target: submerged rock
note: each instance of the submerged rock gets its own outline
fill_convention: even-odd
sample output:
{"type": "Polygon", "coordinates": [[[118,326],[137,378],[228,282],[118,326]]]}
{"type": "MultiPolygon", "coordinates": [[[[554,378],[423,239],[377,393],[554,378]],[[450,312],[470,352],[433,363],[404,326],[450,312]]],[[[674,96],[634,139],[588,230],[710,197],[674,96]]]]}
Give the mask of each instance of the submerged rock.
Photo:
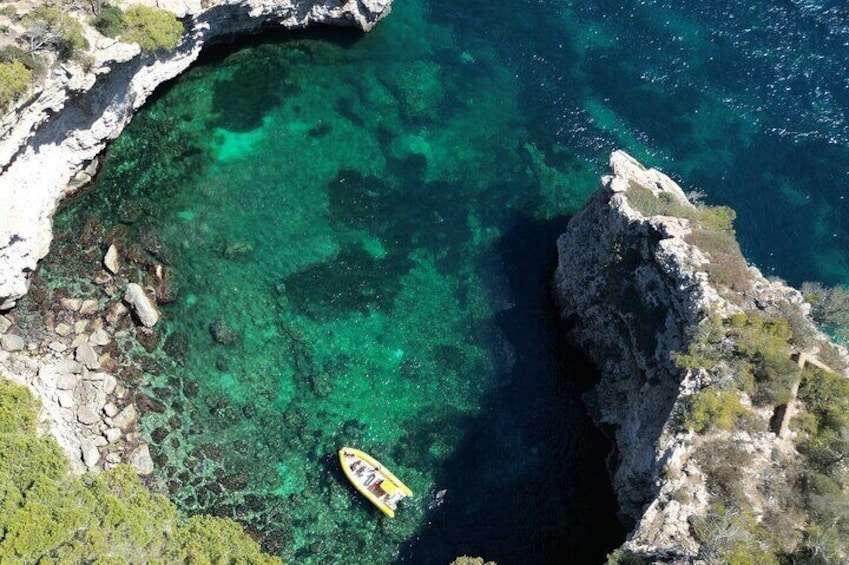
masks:
{"type": "Polygon", "coordinates": [[[26,293],[31,274],[49,250],[52,233],[50,224],[59,200],[75,191],[81,184],[73,181],[82,170],[93,175],[98,156],[109,141],[116,138],[132,117],[159,85],[181,74],[197,59],[205,45],[216,38],[254,32],[274,26],[297,28],[319,23],[352,26],[368,31],[390,11],[391,0],[360,0],[356,2],[277,0],[212,0],[208,2],[169,0],[166,4],[176,8],[175,13],[183,15],[186,32],[178,49],[153,56],[140,50],[138,46],[120,42],[97,44],[86,56],[91,58],[92,65],[62,65],[61,71],[48,74],[19,112],[0,116],[3,136],[0,140],[0,192],[5,196],[0,202],[0,217],[7,219],[0,228],[0,311],[10,308],[26,293]]]}
{"type": "Polygon", "coordinates": [[[234,331],[230,325],[226,323],[223,319],[219,318],[214,321],[210,326],[210,333],[214,341],[219,344],[226,345],[234,344],[238,339],[238,334],[234,331]]]}

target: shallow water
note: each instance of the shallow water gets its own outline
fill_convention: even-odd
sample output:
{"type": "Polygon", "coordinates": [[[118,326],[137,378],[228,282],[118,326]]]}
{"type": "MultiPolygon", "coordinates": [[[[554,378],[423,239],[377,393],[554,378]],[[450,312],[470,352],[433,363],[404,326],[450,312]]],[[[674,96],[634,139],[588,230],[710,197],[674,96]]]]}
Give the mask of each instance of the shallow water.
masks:
{"type": "MultiPolygon", "coordinates": [[[[444,563],[464,552],[508,563],[596,563],[622,539],[603,465],[608,446],[586,417],[579,395],[596,377],[581,355],[565,347],[547,291],[556,235],[593,190],[609,151],[619,146],[739,211],[738,231],[750,259],[792,282],[847,280],[844,202],[849,125],[845,124],[847,24],[843,5],[710,2],[399,2],[390,18],[365,38],[337,30],[263,37],[240,50],[220,49],[157,96],[111,148],[96,186],[68,206],[57,219],[56,256],[72,257],[80,227],[92,216],[108,229],[116,226],[173,268],[180,289],[159,330],[163,338],[148,365],[146,391],[167,409],[144,417],[162,485],[186,512],[204,511],[237,518],[271,551],[297,563],[444,563]],[[393,521],[384,519],[345,483],[334,455],[343,444],[358,445],[386,463],[417,493],[393,521]]],[[[64,285],[73,272],[49,258],[40,277],[64,285]]]]}

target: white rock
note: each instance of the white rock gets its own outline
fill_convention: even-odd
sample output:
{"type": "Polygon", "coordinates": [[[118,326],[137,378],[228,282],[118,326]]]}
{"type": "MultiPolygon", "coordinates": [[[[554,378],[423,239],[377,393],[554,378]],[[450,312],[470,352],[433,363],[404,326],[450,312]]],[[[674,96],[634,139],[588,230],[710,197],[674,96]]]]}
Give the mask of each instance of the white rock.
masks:
{"type": "Polygon", "coordinates": [[[56,381],[56,387],[60,390],[72,390],[76,387],[79,377],[72,373],[64,373],[59,375],[56,381]]]}
{"type": "Polygon", "coordinates": [[[137,411],[135,405],[131,404],[126,407],[116,416],[112,420],[113,426],[125,431],[134,426],[138,419],[137,411]]]}
{"type": "Polygon", "coordinates": [[[100,328],[92,333],[89,337],[88,341],[91,345],[96,346],[103,346],[108,344],[112,341],[106,329],[100,328]]]}
{"type": "Polygon", "coordinates": [[[88,315],[92,314],[98,310],[99,304],[98,300],[94,299],[85,299],[82,303],[79,312],[82,315],[88,315]]]}
{"type": "Polygon", "coordinates": [[[138,474],[145,475],[152,473],[154,469],[154,467],[147,444],[141,444],[129,455],[128,460],[129,464],[135,469],[138,474]]]}
{"type": "Polygon", "coordinates": [[[81,299],[75,298],[63,298],[59,301],[61,305],[64,309],[75,312],[79,310],[82,302],[81,299]]]}
{"type": "Polygon", "coordinates": [[[116,465],[122,462],[122,459],[120,454],[116,452],[110,452],[110,453],[106,455],[106,461],[111,464],[116,465]]]}
{"type": "Polygon", "coordinates": [[[11,327],[12,323],[10,319],[4,315],[0,315],[0,333],[6,333],[9,329],[11,327]]]}
{"type": "Polygon", "coordinates": [[[10,352],[19,351],[23,349],[25,345],[23,338],[17,335],[13,334],[4,334],[0,339],[0,345],[2,345],[3,349],[10,352]]]}
{"type": "Polygon", "coordinates": [[[113,393],[115,391],[117,384],[117,379],[112,375],[107,373],[103,373],[102,389],[104,393],[108,395],[113,393]]]}
{"type": "Polygon", "coordinates": [[[103,264],[107,271],[113,274],[117,274],[120,269],[119,257],[117,248],[113,242],[109,247],[105,255],[103,260],[103,264]]]}
{"type": "Polygon", "coordinates": [[[77,411],[77,418],[79,422],[85,425],[93,424],[99,421],[100,417],[95,410],[94,410],[89,406],[81,406],[77,411]]]}
{"type": "Polygon", "coordinates": [[[98,356],[90,344],[82,344],[77,347],[75,353],[75,359],[89,369],[94,370],[98,369],[100,366],[98,356]]]}
{"type": "Polygon", "coordinates": [[[61,322],[55,325],[54,332],[60,336],[65,337],[69,335],[73,330],[72,326],[63,322],[61,322]]]}
{"type": "Polygon", "coordinates": [[[74,333],[79,334],[84,333],[88,325],[88,320],[82,319],[84,320],[79,320],[74,323],[74,333]]]}
{"type": "Polygon", "coordinates": [[[75,349],[81,345],[89,343],[89,336],[83,333],[75,336],[70,346],[75,349]]]}
{"type": "Polygon", "coordinates": [[[90,469],[96,465],[100,460],[100,455],[98,447],[91,441],[85,440],[81,442],[81,446],[82,457],[86,467],[90,469]]]}
{"type": "Polygon", "coordinates": [[[57,353],[61,353],[67,350],[68,346],[58,341],[52,341],[48,346],[49,349],[57,353]]]}
{"type": "Polygon", "coordinates": [[[135,283],[130,283],[128,286],[123,298],[135,313],[141,323],[147,327],[152,327],[159,321],[159,313],[156,307],[154,300],[145,293],[141,286],[135,283]]]}
{"type": "Polygon", "coordinates": [[[108,443],[113,443],[117,441],[121,438],[122,434],[121,430],[118,428],[109,428],[104,431],[104,436],[108,443]]]}
{"type": "Polygon", "coordinates": [[[74,396],[72,391],[68,390],[60,390],[57,394],[57,401],[61,408],[71,408],[75,405],[75,401],[74,396]]]}
{"type": "Polygon", "coordinates": [[[113,403],[109,402],[104,405],[103,410],[105,414],[109,417],[113,417],[117,415],[119,411],[118,407],[113,403]]]}

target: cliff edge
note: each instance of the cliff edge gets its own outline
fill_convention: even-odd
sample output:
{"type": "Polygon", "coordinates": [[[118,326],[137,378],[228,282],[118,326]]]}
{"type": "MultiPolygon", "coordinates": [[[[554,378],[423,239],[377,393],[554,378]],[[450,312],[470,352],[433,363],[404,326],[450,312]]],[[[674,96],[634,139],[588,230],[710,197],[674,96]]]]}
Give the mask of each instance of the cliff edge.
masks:
{"type": "MultiPolygon", "coordinates": [[[[574,216],[558,242],[558,265],[553,283],[563,317],[571,322],[570,339],[593,359],[603,376],[586,400],[591,413],[616,444],[608,462],[624,523],[634,529],[616,556],[634,558],[635,562],[732,563],[736,552],[743,552],[760,563],[771,563],[771,557],[812,554],[812,531],[819,528],[808,482],[814,466],[808,449],[814,433],[798,423],[818,416],[810,393],[820,379],[833,378],[840,387],[845,383],[843,357],[811,322],[803,295],[781,282],[768,280],[742,258],[733,230],[734,212],[727,208],[693,205],[678,185],[662,173],[647,169],[621,150],[610,155],[610,172],[585,209],[574,216]],[[806,362],[815,362],[824,369],[806,368],[806,362]]],[[[838,464],[827,471],[838,488],[845,488],[845,465],[838,464]]]]}
{"type": "Polygon", "coordinates": [[[101,35],[87,23],[83,14],[70,13],[94,48],[80,60],[58,61],[44,80],[0,117],[0,311],[9,309],[27,292],[29,280],[39,260],[48,253],[52,235],[52,217],[59,201],[90,180],[97,168],[97,158],[110,140],[115,139],[157,87],[186,70],[198,57],[203,47],[218,38],[254,32],[273,27],[300,28],[315,24],[351,26],[368,31],[391,10],[390,0],[146,0],[138,3],[165,9],[181,19],[185,31],[179,45],[171,51],[146,53],[136,44],[126,43],[101,35]]]}

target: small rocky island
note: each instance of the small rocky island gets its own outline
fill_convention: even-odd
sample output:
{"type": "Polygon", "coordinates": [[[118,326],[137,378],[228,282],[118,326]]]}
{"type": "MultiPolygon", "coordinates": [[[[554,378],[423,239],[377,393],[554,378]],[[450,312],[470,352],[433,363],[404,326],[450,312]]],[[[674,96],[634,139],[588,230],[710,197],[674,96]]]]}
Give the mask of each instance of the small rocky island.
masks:
{"type": "Polygon", "coordinates": [[[585,209],[574,216],[558,243],[559,261],[553,284],[563,317],[572,322],[570,339],[593,359],[602,372],[601,380],[586,400],[595,419],[612,438],[616,448],[608,461],[623,520],[633,528],[624,545],[609,558],[614,563],[778,563],[780,557],[807,563],[844,563],[847,558],[847,456],[849,452],[849,389],[845,350],[838,348],[810,321],[810,306],[798,291],[777,280],[769,280],[743,259],[733,231],[733,210],[692,204],[677,184],[656,170],[648,170],[622,151],[610,157],[611,172],[585,209]]]}

